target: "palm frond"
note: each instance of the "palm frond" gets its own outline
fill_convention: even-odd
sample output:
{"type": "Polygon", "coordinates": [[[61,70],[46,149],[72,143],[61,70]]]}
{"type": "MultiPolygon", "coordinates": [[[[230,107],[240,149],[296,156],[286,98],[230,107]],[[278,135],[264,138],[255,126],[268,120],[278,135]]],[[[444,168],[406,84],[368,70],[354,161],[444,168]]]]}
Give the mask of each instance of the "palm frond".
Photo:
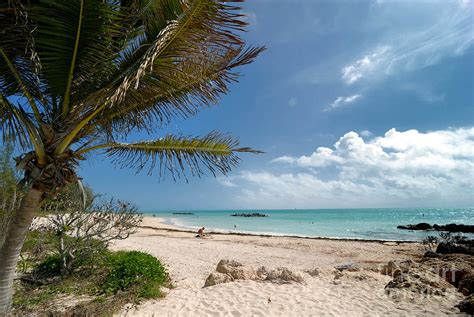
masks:
{"type": "Polygon", "coordinates": [[[121,26],[117,21],[121,15],[116,6],[107,1],[99,0],[44,0],[32,6],[31,11],[32,19],[36,22],[35,37],[35,46],[43,67],[42,72],[51,94],[61,100],[65,113],[70,111],[70,103],[75,103],[94,89],[90,87],[95,87],[115,70],[113,62],[121,51],[116,47],[114,37],[121,37],[121,26]]]}
{"type": "Polygon", "coordinates": [[[235,13],[237,8],[209,0],[180,1],[172,0],[154,1],[155,6],[149,6],[144,21],[151,21],[149,26],[145,23],[146,33],[123,54],[119,62],[118,72],[112,84],[90,96],[103,105],[108,101],[100,120],[105,125],[112,122],[119,131],[122,127],[145,128],[153,122],[166,122],[177,114],[186,117],[196,114],[199,108],[216,103],[220,95],[227,92],[229,83],[236,80],[239,75],[231,69],[251,62],[264,48],[260,47],[247,49],[243,48],[243,42],[234,31],[241,31],[247,24],[241,20],[241,14],[235,13]]]}
{"type": "Polygon", "coordinates": [[[0,94],[0,130],[2,134],[2,139],[5,144],[9,142],[20,146],[21,148],[26,149],[30,146],[29,138],[28,137],[28,133],[25,129],[25,127],[16,115],[15,106],[4,96],[0,94]]]}
{"type": "Polygon", "coordinates": [[[217,103],[221,95],[227,93],[229,83],[237,80],[238,74],[232,72],[233,68],[249,63],[261,53],[263,48],[250,48],[246,50],[242,47],[227,56],[212,56],[207,59],[203,56],[201,61],[191,63],[183,62],[179,65],[174,65],[170,62],[169,67],[165,67],[163,62],[152,74],[144,76],[141,80],[142,84],[138,88],[129,90],[126,97],[119,106],[105,109],[98,118],[97,123],[109,131],[118,131],[123,134],[133,129],[145,129],[149,132],[153,130],[157,124],[167,123],[174,117],[186,118],[197,114],[200,109],[217,103]]]}
{"type": "Polygon", "coordinates": [[[36,119],[38,124],[42,123],[41,115],[35,101],[30,92],[29,87],[28,87],[13,63],[2,48],[0,48],[0,55],[2,59],[8,67],[11,74],[15,78],[16,82],[23,94],[27,99],[36,119]]]}
{"type": "Polygon", "coordinates": [[[24,94],[25,87],[29,95],[31,105],[31,97],[40,102],[37,107],[44,106],[45,102],[38,76],[41,66],[38,56],[34,47],[34,42],[33,31],[35,28],[34,22],[29,17],[27,6],[22,0],[9,0],[0,3],[0,49],[2,53],[0,57],[0,95],[9,96],[24,94]]]}
{"type": "Polygon", "coordinates": [[[100,144],[80,151],[75,154],[81,155],[93,150],[105,149],[107,155],[112,158],[113,162],[123,167],[130,167],[140,171],[149,166],[148,173],[151,174],[154,169],[157,168],[161,176],[168,172],[175,178],[181,175],[186,175],[188,171],[192,176],[202,176],[204,169],[208,170],[215,176],[217,171],[225,174],[238,164],[239,159],[236,155],[237,152],[262,153],[247,147],[238,147],[239,141],[227,135],[223,135],[216,132],[213,132],[203,137],[186,137],[170,135],[157,140],[132,143],[112,143],[100,144]]]}

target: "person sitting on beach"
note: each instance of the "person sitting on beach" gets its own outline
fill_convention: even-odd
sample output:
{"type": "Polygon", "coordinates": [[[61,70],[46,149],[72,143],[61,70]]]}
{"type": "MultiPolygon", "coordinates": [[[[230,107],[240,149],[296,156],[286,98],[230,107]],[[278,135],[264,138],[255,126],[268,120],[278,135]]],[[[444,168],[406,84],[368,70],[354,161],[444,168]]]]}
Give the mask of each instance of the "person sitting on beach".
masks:
{"type": "Polygon", "coordinates": [[[203,227],[199,229],[197,233],[199,233],[195,236],[198,237],[202,237],[200,238],[204,237],[205,234],[204,233],[205,227],[203,227]]]}

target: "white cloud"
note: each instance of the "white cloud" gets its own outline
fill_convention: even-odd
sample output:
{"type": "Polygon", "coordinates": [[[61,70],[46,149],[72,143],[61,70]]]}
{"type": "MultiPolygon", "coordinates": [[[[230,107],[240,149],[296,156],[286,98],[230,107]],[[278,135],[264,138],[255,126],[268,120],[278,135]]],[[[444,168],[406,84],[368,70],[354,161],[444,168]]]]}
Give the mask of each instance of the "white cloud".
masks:
{"type": "Polygon", "coordinates": [[[377,69],[379,65],[386,61],[386,56],[390,50],[390,47],[386,46],[377,49],[373,54],[367,55],[360,59],[344,67],[341,72],[342,73],[341,77],[349,85],[354,83],[360,79],[366,76],[377,69]]]}
{"type": "MultiPolygon", "coordinates": [[[[378,41],[384,45],[378,44],[360,57],[342,67],[341,72],[341,78],[346,84],[350,85],[363,79],[390,75],[399,72],[416,70],[439,63],[442,59],[463,54],[474,43],[474,32],[472,27],[474,2],[462,2],[458,5],[447,7],[440,7],[441,15],[434,24],[417,29],[409,29],[387,37],[378,41]]],[[[393,4],[389,1],[388,6],[393,4]]]]}
{"type": "Polygon", "coordinates": [[[217,180],[222,186],[229,187],[236,187],[238,186],[229,179],[230,178],[222,177],[218,177],[217,180]]]}
{"type": "Polygon", "coordinates": [[[359,94],[355,94],[355,95],[344,97],[340,96],[333,102],[327,107],[322,111],[328,111],[332,110],[336,108],[339,108],[345,105],[350,104],[354,102],[361,97],[363,97],[359,94]]]}
{"type": "Polygon", "coordinates": [[[252,172],[247,171],[233,178],[233,183],[242,188],[237,198],[250,206],[262,208],[315,208],[340,207],[441,206],[465,206],[474,204],[474,128],[462,128],[454,130],[443,130],[423,133],[416,130],[410,130],[402,132],[392,129],[386,132],[384,136],[372,138],[366,141],[355,132],[348,132],[338,140],[332,148],[320,147],[311,155],[298,157],[286,156],[278,158],[273,162],[284,163],[292,169],[299,168],[304,171],[288,173],[252,172]]]}
{"type": "Polygon", "coordinates": [[[290,107],[294,107],[298,105],[298,99],[294,97],[293,97],[289,99],[288,104],[290,107]]]}

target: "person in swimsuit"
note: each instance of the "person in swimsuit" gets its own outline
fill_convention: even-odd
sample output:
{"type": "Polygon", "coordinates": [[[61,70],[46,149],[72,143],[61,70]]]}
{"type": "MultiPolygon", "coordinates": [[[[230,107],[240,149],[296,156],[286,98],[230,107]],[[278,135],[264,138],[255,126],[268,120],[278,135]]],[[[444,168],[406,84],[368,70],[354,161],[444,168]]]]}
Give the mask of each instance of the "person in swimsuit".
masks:
{"type": "Polygon", "coordinates": [[[196,237],[202,237],[200,238],[204,237],[204,233],[205,227],[203,227],[199,229],[197,233],[198,233],[196,237]]]}

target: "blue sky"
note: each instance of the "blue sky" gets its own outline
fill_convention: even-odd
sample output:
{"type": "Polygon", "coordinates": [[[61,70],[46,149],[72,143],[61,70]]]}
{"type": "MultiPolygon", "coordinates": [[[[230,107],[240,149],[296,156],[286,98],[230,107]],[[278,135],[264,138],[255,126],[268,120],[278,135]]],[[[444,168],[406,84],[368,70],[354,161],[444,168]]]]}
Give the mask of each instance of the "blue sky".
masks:
{"type": "Polygon", "coordinates": [[[242,5],[250,25],[249,32],[244,35],[249,44],[264,45],[268,48],[255,63],[240,69],[242,76],[218,105],[189,120],[176,120],[162,131],[201,135],[213,130],[228,132],[240,138],[241,144],[265,151],[262,155],[242,155],[241,165],[226,177],[193,179],[174,182],[169,178],[160,182],[157,177],[117,168],[99,155],[82,166],[79,174],[97,191],[134,202],[143,210],[212,209],[381,207],[437,206],[441,207],[474,206],[474,81],[474,1],[390,1],[254,0],[242,5]]]}

